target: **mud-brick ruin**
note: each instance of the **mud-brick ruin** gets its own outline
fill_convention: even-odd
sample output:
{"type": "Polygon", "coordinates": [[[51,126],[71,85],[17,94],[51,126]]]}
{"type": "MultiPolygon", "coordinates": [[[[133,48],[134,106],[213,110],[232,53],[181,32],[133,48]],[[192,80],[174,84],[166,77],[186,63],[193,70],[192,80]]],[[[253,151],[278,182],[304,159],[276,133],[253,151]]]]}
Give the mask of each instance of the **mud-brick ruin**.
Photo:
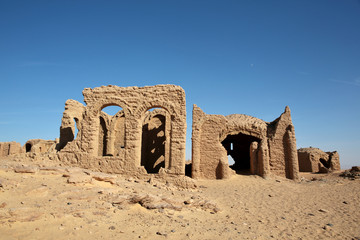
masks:
{"type": "Polygon", "coordinates": [[[53,140],[32,139],[26,142],[24,146],[24,151],[27,153],[44,153],[55,152],[58,143],[57,140],[53,141],[53,140]]]}
{"type": "Polygon", "coordinates": [[[313,148],[311,147],[309,148],[300,148],[298,151],[298,156],[300,171],[303,172],[316,172],[327,173],[327,172],[340,170],[340,164],[339,155],[337,151],[329,152],[325,152],[317,148],[313,148]]]}
{"type": "Polygon", "coordinates": [[[192,176],[196,178],[218,179],[227,178],[233,171],[240,171],[250,169],[250,173],[266,177],[271,173],[291,179],[298,179],[298,163],[295,134],[291,118],[290,109],[286,107],[285,112],[277,119],[270,123],[264,121],[250,116],[239,114],[235,114],[227,116],[205,114],[200,108],[195,105],[193,111],[192,152],[192,176]],[[228,165],[228,154],[232,157],[235,163],[230,169],[228,165]]]}
{"type": "Polygon", "coordinates": [[[22,152],[22,148],[21,144],[13,141],[14,142],[0,142],[0,157],[2,157],[17,154],[22,152]]]}
{"type": "Polygon", "coordinates": [[[17,142],[0,142],[0,157],[4,157],[23,153],[47,153],[56,152],[57,141],[49,140],[35,139],[31,139],[26,142],[24,146],[21,146],[21,144],[17,142]]]}
{"type": "Polygon", "coordinates": [[[243,173],[261,176],[265,178],[271,175],[275,175],[297,180],[299,171],[319,172],[326,172],[340,169],[339,156],[337,152],[325,153],[318,149],[313,148],[297,150],[294,128],[289,107],[275,120],[271,122],[266,122],[260,119],[242,114],[235,114],[227,116],[206,114],[198,106],[194,105],[192,117],[192,159],[189,163],[185,161],[186,125],[186,107],[185,92],[180,86],[170,85],[161,85],[141,87],[121,87],[108,85],[91,89],[87,88],[83,90],[84,101],[86,105],[74,100],[66,101],[60,129],[60,138],[54,141],[34,139],[27,142],[23,147],[18,143],[14,142],[0,143],[0,157],[16,154],[24,154],[29,157],[48,158],[58,160],[64,165],[77,166],[103,172],[124,174],[138,176],[155,173],[162,175],[182,176],[187,175],[197,179],[225,179],[236,173],[243,173]],[[112,116],[102,111],[109,106],[118,106],[117,112],[112,116]],[[229,166],[228,156],[232,157],[234,163],[229,166]]]}
{"type": "Polygon", "coordinates": [[[130,87],[104,86],[92,89],[88,88],[83,90],[85,106],[74,100],[68,100],[65,105],[65,109],[60,130],[59,159],[66,164],[74,165],[110,173],[157,173],[161,171],[170,174],[185,175],[186,114],[185,93],[181,87],[172,85],[159,85],[144,87],[130,87]],[[101,110],[109,106],[117,106],[122,109],[112,117],[101,110]],[[78,132],[75,137],[75,126],[78,132]]]}

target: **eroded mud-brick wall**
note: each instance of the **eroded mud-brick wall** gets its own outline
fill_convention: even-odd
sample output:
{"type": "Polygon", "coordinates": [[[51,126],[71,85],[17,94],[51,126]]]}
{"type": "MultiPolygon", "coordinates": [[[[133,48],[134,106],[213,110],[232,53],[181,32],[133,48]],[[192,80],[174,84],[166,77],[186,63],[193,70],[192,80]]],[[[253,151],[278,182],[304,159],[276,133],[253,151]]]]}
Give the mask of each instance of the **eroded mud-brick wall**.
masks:
{"type": "Polygon", "coordinates": [[[59,154],[60,158],[65,162],[102,171],[118,173],[135,171],[133,172],[160,171],[160,168],[155,166],[161,162],[160,167],[170,174],[185,174],[186,112],[185,92],[181,87],[173,85],[156,85],[158,86],[133,87],[104,86],[92,89],[87,88],[83,91],[85,106],[73,100],[68,100],[64,111],[61,129],[68,129],[70,133],[63,136],[71,136],[59,139],[63,146],[59,154]],[[158,131],[159,136],[154,135],[162,145],[149,150],[144,144],[150,141],[143,141],[143,137],[147,138],[150,132],[158,131]],[[112,117],[101,110],[109,106],[117,106],[122,109],[112,117]],[[147,161],[143,149],[149,151],[163,151],[156,160],[148,155],[152,160],[147,161]],[[76,138],[74,139],[75,124],[78,131],[76,138]],[[150,116],[152,111],[159,111],[154,116],[150,116]],[[154,166],[149,166],[149,162],[154,162],[154,166]],[[148,127],[151,122],[153,126],[148,127]],[[158,127],[164,129],[154,129],[158,127]],[[147,123],[148,128],[144,127],[147,123]],[[163,139],[160,135],[164,134],[163,139]]]}
{"type": "Polygon", "coordinates": [[[206,114],[198,107],[194,104],[193,113],[192,146],[192,176],[196,178],[219,179],[227,177],[235,172],[242,172],[248,170],[251,174],[255,174],[266,177],[271,173],[293,179],[298,179],[298,166],[296,150],[296,140],[290,114],[290,109],[287,107],[284,113],[277,119],[270,123],[264,121],[253,117],[241,114],[235,114],[227,116],[206,114]],[[228,158],[230,155],[234,162],[230,169],[228,158]]]}
{"type": "Polygon", "coordinates": [[[20,143],[16,142],[12,141],[14,142],[0,142],[0,157],[3,157],[19,153],[22,153],[22,147],[20,143]]]}
{"type": "Polygon", "coordinates": [[[268,136],[270,160],[270,171],[277,175],[286,177],[292,179],[298,179],[298,161],[296,143],[295,133],[293,124],[292,124],[290,108],[286,107],[284,112],[279,118],[272,122],[268,126],[268,136]]]}
{"type": "Polygon", "coordinates": [[[58,143],[56,140],[52,140],[34,139],[30,139],[25,143],[23,151],[27,153],[44,153],[55,152],[57,147],[58,143]]]}
{"type": "Polygon", "coordinates": [[[337,151],[331,152],[325,152],[317,148],[313,148],[312,147],[308,148],[302,148],[298,150],[299,168],[300,172],[326,172],[340,170],[340,162],[339,155],[337,151]]]}

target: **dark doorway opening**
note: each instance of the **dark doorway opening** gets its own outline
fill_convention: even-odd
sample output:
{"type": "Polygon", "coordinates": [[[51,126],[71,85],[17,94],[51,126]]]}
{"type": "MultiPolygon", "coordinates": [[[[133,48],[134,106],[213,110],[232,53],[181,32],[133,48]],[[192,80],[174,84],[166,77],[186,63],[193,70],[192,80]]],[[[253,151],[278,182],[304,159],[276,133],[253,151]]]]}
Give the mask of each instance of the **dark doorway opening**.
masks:
{"type": "Polygon", "coordinates": [[[259,143],[261,139],[251,136],[240,133],[236,135],[228,135],[222,142],[222,144],[226,150],[229,157],[229,166],[238,173],[245,173],[249,172],[250,168],[250,147],[251,143],[255,141],[259,143]]]}
{"type": "Polygon", "coordinates": [[[322,158],[320,158],[320,161],[323,166],[328,169],[330,168],[330,161],[328,161],[322,158]]]}
{"type": "Polygon", "coordinates": [[[142,137],[141,160],[141,166],[144,166],[148,174],[149,173],[158,173],[160,168],[165,168],[165,154],[166,132],[165,134],[166,128],[166,117],[161,114],[154,114],[145,120],[142,129],[142,137]]]}
{"type": "Polygon", "coordinates": [[[29,143],[27,143],[25,147],[26,148],[26,152],[30,152],[32,147],[33,146],[29,143]]]}
{"type": "Polygon", "coordinates": [[[192,177],[192,162],[188,160],[187,162],[186,160],[185,167],[185,176],[192,177]]]}

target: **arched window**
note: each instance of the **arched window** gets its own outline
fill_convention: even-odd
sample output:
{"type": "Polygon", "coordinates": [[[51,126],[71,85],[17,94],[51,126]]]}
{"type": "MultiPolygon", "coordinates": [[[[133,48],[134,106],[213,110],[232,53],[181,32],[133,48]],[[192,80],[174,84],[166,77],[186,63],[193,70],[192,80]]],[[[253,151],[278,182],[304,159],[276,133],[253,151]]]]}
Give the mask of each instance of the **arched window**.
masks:
{"type": "Polygon", "coordinates": [[[123,110],[122,108],[116,105],[111,105],[109,106],[108,106],[102,109],[102,113],[103,112],[109,115],[109,116],[113,116],[117,114],[118,112],[123,110]]]}
{"type": "Polygon", "coordinates": [[[120,106],[112,105],[103,108],[100,114],[99,139],[98,156],[117,156],[121,150],[125,145],[125,115],[123,110],[120,106]]]}

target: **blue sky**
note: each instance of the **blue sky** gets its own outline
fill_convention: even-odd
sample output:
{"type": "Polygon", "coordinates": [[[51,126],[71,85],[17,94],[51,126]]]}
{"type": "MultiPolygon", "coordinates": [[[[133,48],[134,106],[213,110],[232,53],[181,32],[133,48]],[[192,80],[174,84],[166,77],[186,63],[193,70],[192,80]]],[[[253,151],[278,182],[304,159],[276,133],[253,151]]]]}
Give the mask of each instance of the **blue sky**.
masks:
{"type": "Polygon", "coordinates": [[[298,148],[313,146],[328,151],[339,150],[342,167],[360,164],[358,153],[360,146],[360,2],[355,0],[293,0],[195,1],[32,1],[0,0],[0,141],[17,141],[24,144],[26,140],[35,138],[52,139],[58,138],[64,104],[67,99],[83,100],[82,90],[87,87],[95,88],[102,85],[139,86],[162,84],[174,84],[182,86],[185,90],[187,99],[187,158],[191,157],[191,118],[192,104],[196,104],[209,114],[224,114],[241,113],[272,121],[282,113],[286,105],[290,106],[295,127],[298,148]]]}

